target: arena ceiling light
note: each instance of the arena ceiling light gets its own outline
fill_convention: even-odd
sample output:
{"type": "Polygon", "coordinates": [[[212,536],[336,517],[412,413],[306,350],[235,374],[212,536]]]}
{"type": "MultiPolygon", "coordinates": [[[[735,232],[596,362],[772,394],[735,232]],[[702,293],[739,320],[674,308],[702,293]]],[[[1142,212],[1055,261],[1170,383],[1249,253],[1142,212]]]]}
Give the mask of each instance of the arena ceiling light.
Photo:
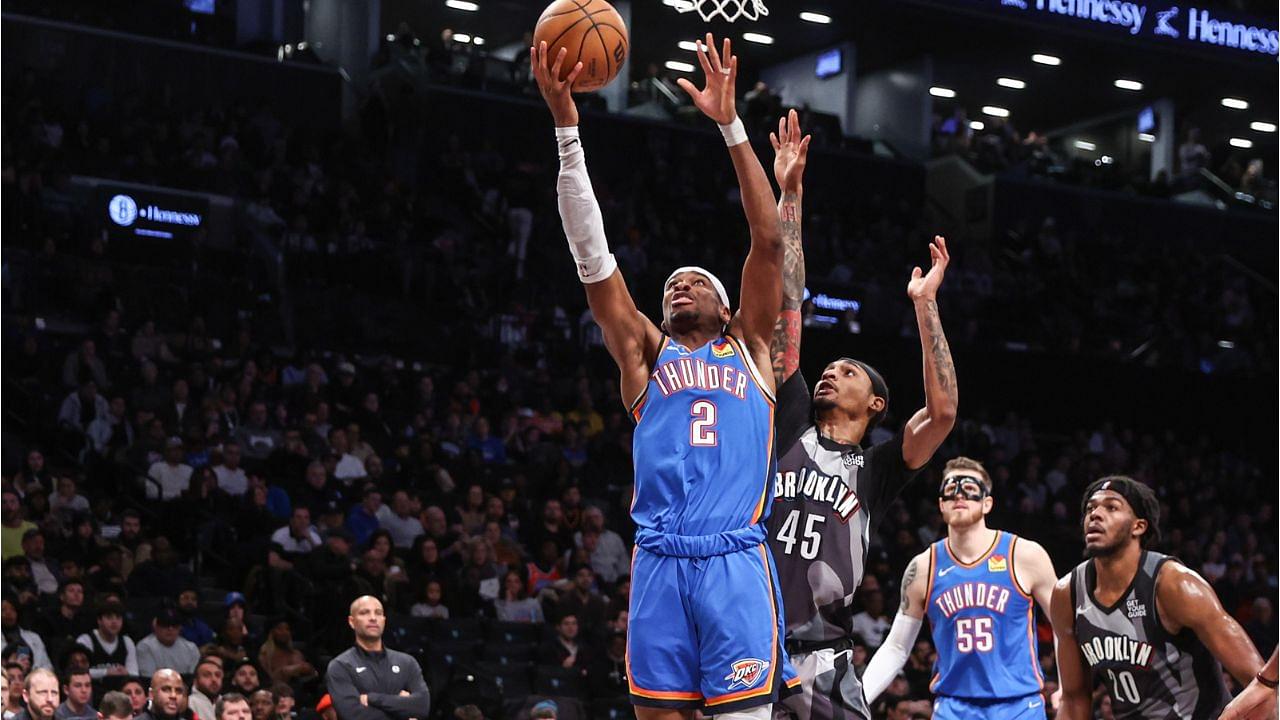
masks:
{"type": "Polygon", "coordinates": [[[1004,118],[1008,118],[1010,115],[1010,111],[1005,108],[997,106],[982,106],[982,113],[993,117],[1004,118]]]}
{"type": "Polygon", "coordinates": [[[929,92],[933,97],[948,98],[952,98],[956,97],[956,92],[952,89],[939,86],[934,86],[930,88],[929,92]]]}
{"type": "Polygon", "coordinates": [[[1032,61],[1038,64],[1050,66],[1058,66],[1062,63],[1059,57],[1047,54],[1037,53],[1032,55],[1032,61]]]}
{"type": "Polygon", "coordinates": [[[680,41],[677,46],[682,50],[692,52],[696,52],[698,48],[698,44],[692,41],[680,41]]]}
{"type": "Polygon", "coordinates": [[[1232,138],[1228,141],[1230,146],[1243,149],[1248,149],[1253,147],[1253,143],[1251,140],[1243,138],[1232,138]]]}
{"type": "Polygon", "coordinates": [[[1156,139],[1155,135],[1150,133],[1138,133],[1138,140],[1142,142],[1150,143],[1154,143],[1156,139]]]}
{"type": "Polygon", "coordinates": [[[980,131],[985,129],[985,123],[979,120],[974,120],[969,122],[970,129],[976,131],[980,131]]]}
{"type": "Polygon", "coordinates": [[[1275,133],[1277,130],[1277,125],[1273,123],[1261,121],[1255,121],[1250,123],[1250,128],[1256,132],[1271,133],[1275,133]]]}
{"type": "Polygon", "coordinates": [[[1221,105],[1228,108],[1238,110],[1247,110],[1250,104],[1245,100],[1239,98],[1227,97],[1221,98],[1221,105]]]}
{"type": "Polygon", "coordinates": [[[1018,79],[1005,77],[999,77],[996,82],[998,86],[1010,89],[1019,90],[1025,89],[1026,85],[1024,81],[1018,79]]]}
{"type": "Polygon", "coordinates": [[[774,41],[773,37],[765,34],[750,32],[746,32],[741,36],[746,41],[764,45],[772,45],[774,41]]]}
{"type": "Polygon", "coordinates": [[[1130,79],[1121,78],[1114,81],[1114,86],[1120,89],[1130,91],[1141,91],[1144,86],[1142,82],[1130,79]]]}
{"type": "Polygon", "coordinates": [[[484,37],[480,36],[476,36],[472,38],[472,43],[478,46],[484,45],[486,41],[484,37]]]}
{"type": "Polygon", "coordinates": [[[799,15],[800,19],[804,21],[819,24],[830,24],[833,19],[829,16],[821,13],[813,12],[801,12],[799,15]]]}
{"type": "Polygon", "coordinates": [[[452,38],[455,42],[462,43],[466,44],[471,42],[472,38],[469,34],[465,33],[454,33],[452,38]]]}
{"type": "Polygon", "coordinates": [[[479,6],[476,2],[472,2],[469,0],[445,0],[445,6],[454,9],[469,12],[475,12],[479,10],[479,6]]]}
{"type": "Polygon", "coordinates": [[[1075,148],[1090,152],[1095,151],[1097,148],[1096,144],[1085,140],[1076,140],[1073,144],[1075,148]]]}
{"type": "Polygon", "coordinates": [[[690,73],[694,71],[695,67],[691,64],[686,62],[675,60],[669,60],[665,62],[665,66],[667,69],[679,72],[686,72],[690,73]]]}

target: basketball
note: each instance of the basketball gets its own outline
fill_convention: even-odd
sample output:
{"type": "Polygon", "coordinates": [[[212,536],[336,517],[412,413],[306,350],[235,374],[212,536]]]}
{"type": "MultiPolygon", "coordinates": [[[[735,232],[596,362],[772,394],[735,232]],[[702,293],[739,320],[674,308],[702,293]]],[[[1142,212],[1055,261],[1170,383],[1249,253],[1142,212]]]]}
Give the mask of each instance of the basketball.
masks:
{"type": "Polygon", "coordinates": [[[559,78],[564,80],[580,60],[585,67],[573,84],[573,92],[589,92],[601,89],[617,76],[627,56],[629,45],[628,31],[619,13],[606,0],[555,0],[543,12],[537,22],[534,33],[535,46],[544,41],[548,47],[548,64],[553,63],[561,47],[568,49],[559,78]]]}

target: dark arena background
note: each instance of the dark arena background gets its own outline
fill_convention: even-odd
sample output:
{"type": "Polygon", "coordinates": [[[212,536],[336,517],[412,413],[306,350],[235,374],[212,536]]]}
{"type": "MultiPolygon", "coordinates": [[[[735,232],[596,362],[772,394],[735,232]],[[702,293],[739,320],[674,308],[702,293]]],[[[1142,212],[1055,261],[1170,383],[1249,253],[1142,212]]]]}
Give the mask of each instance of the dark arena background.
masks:
{"type": "MultiPolygon", "coordinates": [[[[45,666],[66,680],[89,665],[94,708],[116,689],[159,720],[153,671],[169,667],[182,675],[180,718],[207,720],[221,691],[249,696],[252,720],[335,714],[323,705],[329,661],[353,645],[347,607],[366,594],[385,605],[387,646],[417,658],[430,691],[430,719],[631,718],[625,656],[632,537],[632,419],[568,253],[557,209],[554,125],[531,77],[528,49],[541,0],[3,0],[3,718],[23,718],[26,675],[45,666]],[[128,658],[92,662],[117,616],[128,658]]],[[[608,238],[641,310],[656,321],[666,273],[684,263],[715,268],[735,299],[748,242],[738,185],[716,130],[674,82],[702,79],[690,42],[707,30],[731,37],[741,61],[736,108],[766,169],[773,167],[767,133],[790,107],[813,138],[805,180],[803,239],[808,270],[801,368],[812,382],[834,356],[865,358],[886,376],[894,402],[871,443],[887,439],[922,402],[921,348],[905,283],[942,234],[953,258],[937,299],[954,355],[960,402],[954,431],[873,529],[849,662],[859,675],[890,627],[906,562],[945,534],[936,492],[946,460],[962,454],[984,462],[995,483],[991,524],[1044,544],[1060,576],[1082,560],[1081,493],[1095,478],[1122,472],[1154,488],[1162,510],[1160,549],[1202,574],[1266,659],[1277,645],[1277,4],[1264,0],[1134,0],[1080,13],[1066,0],[771,0],[767,17],[705,23],[675,0],[618,0],[632,43],[618,81],[576,102],[608,238]]],[[[872,705],[875,718],[930,718],[933,645],[924,631],[900,678],[872,705]]],[[[1057,686],[1052,630],[1041,612],[1037,629],[1047,702],[1057,686]]],[[[1095,717],[1112,718],[1110,701],[1098,692],[1095,717]]],[[[358,720],[404,717],[367,707],[358,720]]]]}

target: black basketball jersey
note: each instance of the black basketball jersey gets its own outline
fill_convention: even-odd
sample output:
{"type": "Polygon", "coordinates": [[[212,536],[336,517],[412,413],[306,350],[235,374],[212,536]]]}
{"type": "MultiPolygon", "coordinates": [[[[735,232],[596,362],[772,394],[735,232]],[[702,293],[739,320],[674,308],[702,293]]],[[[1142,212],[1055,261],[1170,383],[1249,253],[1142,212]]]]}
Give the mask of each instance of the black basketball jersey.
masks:
{"type": "Polygon", "coordinates": [[[1114,715],[1117,720],[1210,720],[1218,717],[1230,698],[1223,679],[1221,666],[1190,629],[1172,636],[1161,623],[1156,605],[1156,582],[1161,567],[1173,557],[1144,550],[1136,574],[1127,592],[1111,606],[1103,606],[1093,597],[1097,579],[1093,560],[1086,560],[1073,570],[1071,586],[1074,610],[1074,625],[1078,644],[1094,679],[1103,681],[1111,695],[1114,715]]]}
{"type": "Polygon", "coordinates": [[[902,435],[865,450],[861,446],[841,444],[819,434],[810,417],[811,396],[805,380],[798,371],[779,389],[777,431],[779,459],[768,532],[782,591],[788,641],[823,642],[849,637],[852,632],[852,600],[863,578],[870,539],[879,520],[905,484],[919,471],[908,471],[902,458],[902,435]]]}

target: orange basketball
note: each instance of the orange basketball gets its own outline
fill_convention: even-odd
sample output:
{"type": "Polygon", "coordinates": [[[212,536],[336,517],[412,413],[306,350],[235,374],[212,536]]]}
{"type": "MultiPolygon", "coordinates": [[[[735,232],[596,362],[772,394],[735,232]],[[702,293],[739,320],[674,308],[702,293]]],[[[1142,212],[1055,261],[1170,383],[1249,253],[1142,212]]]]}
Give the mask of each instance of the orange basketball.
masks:
{"type": "Polygon", "coordinates": [[[552,65],[561,47],[568,49],[559,79],[565,79],[578,61],[585,66],[573,85],[573,92],[586,92],[599,90],[615,78],[626,58],[629,47],[628,31],[619,13],[606,0],[554,0],[541,15],[534,30],[534,45],[546,41],[548,48],[548,64],[552,65]]]}

